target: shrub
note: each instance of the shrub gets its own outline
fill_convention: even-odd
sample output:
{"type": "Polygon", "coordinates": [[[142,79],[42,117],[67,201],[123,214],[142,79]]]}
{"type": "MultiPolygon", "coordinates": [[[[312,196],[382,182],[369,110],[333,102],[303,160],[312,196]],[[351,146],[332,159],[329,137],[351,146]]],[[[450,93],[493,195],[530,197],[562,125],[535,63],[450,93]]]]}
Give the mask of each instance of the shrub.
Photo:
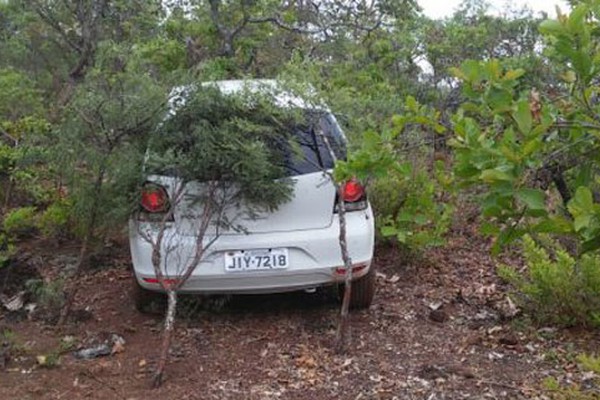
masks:
{"type": "Polygon", "coordinates": [[[64,281],[63,279],[55,279],[47,282],[41,279],[31,279],[26,282],[26,287],[40,307],[45,313],[45,314],[51,318],[57,316],[65,302],[64,281]]]}
{"type": "Polygon", "coordinates": [[[447,194],[442,185],[436,178],[432,178],[427,170],[414,167],[409,162],[397,170],[393,170],[386,176],[378,179],[373,183],[371,200],[375,209],[377,224],[380,228],[381,236],[395,238],[399,243],[413,250],[431,246],[438,246],[444,244],[444,235],[448,230],[452,220],[453,206],[442,198],[447,194]]]}
{"type": "Polygon", "coordinates": [[[600,327],[600,255],[593,253],[588,253],[578,257],[571,256],[565,249],[554,242],[550,242],[553,248],[552,257],[547,250],[540,246],[529,236],[524,236],[523,241],[523,249],[526,262],[526,269],[522,272],[506,266],[499,267],[498,271],[499,275],[514,286],[515,290],[513,294],[518,303],[540,323],[550,323],[562,326],[572,326],[579,325],[589,327],[600,327]]]}
{"type": "Polygon", "coordinates": [[[53,203],[42,213],[37,222],[37,226],[42,234],[46,237],[51,238],[57,238],[66,236],[69,232],[70,224],[70,217],[72,210],[72,203],[68,200],[62,199],[53,203]]]}
{"type": "Polygon", "coordinates": [[[36,211],[35,207],[23,207],[10,210],[4,218],[2,227],[6,234],[16,236],[24,236],[30,234],[36,228],[36,211]]]}

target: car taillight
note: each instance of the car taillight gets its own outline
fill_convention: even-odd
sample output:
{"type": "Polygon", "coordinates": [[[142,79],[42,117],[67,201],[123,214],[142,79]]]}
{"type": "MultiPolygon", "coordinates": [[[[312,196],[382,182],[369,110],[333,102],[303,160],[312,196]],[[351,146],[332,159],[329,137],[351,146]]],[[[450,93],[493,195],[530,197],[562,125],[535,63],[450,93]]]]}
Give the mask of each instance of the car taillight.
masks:
{"type": "Polygon", "coordinates": [[[144,211],[151,213],[163,213],[167,211],[169,206],[169,202],[168,195],[165,189],[161,186],[154,184],[146,184],[142,190],[141,196],[141,200],[140,204],[144,211]]]}
{"type": "MultiPolygon", "coordinates": [[[[345,210],[349,212],[354,211],[365,210],[368,206],[366,192],[364,186],[354,179],[352,179],[342,184],[341,191],[341,195],[343,200],[345,204],[345,210]]],[[[336,204],[334,210],[336,212],[338,212],[337,201],[336,199],[336,204]]]]}
{"type": "Polygon", "coordinates": [[[363,186],[356,180],[352,179],[352,180],[348,181],[343,184],[342,190],[342,194],[344,202],[351,203],[356,202],[362,199],[365,195],[365,190],[363,186]]]}

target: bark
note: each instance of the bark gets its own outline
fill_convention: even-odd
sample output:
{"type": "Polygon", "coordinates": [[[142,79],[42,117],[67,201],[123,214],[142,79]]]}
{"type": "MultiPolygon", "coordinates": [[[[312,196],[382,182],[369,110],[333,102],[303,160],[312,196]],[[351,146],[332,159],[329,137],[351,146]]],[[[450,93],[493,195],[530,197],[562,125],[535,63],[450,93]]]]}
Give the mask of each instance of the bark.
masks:
{"type": "Polygon", "coordinates": [[[345,206],[342,195],[342,186],[336,185],[338,196],[338,215],[340,224],[339,237],[340,248],[345,268],[344,293],[340,313],[340,318],[336,335],[336,340],[335,347],[337,352],[341,353],[345,351],[350,341],[350,335],[351,333],[349,323],[349,308],[351,296],[352,284],[352,262],[348,250],[346,234],[345,206]]]}
{"type": "Polygon", "coordinates": [[[165,319],[162,344],[161,347],[160,357],[158,363],[152,382],[152,387],[156,388],[160,387],[163,381],[165,368],[168,361],[168,357],[171,343],[172,334],[174,329],[177,301],[177,291],[170,289],[167,293],[168,299],[167,314],[165,319]]]}
{"type": "MultiPolygon", "coordinates": [[[[343,196],[343,190],[342,186],[336,183],[333,174],[328,171],[322,171],[329,176],[335,186],[337,194],[337,199],[339,226],[339,239],[340,249],[345,270],[344,291],[340,313],[340,317],[336,334],[335,345],[336,352],[341,353],[346,350],[350,341],[351,334],[349,320],[349,308],[351,296],[352,284],[352,261],[348,249],[346,234],[346,211],[343,196]]],[[[337,161],[336,155],[326,135],[319,129],[314,132],[321,137],[332,159],[337,161]]]]}
{"type": "Polygon", "coordinates": [[[213,203],[218,184],[211,185],[208,196],[210,200],[206,202],[201,219],[201,224],[196,235],[195,254],[182,271],[178,271],[174,281],[168,281],[161,267],[165,256],[162,252],[177,251],[173,249],[168,250],[162,249],[168,222],[178,204],[182,201],[185,190],[185,183],[182,182],[174,192],[170,208],[161,221],[159,230],[155,241],[150,236],[140,232],[143,238],[152,245],[152,262],[155,273],[162,288],[167,292],[168,300],[167,313],[165,319],[163,338],[158,366],[152,381],[152,387],[157,388],[161,386],[167,362],[175,323],[177,300],[177,290],[183,286],[197,267],[202,259],[207,248],[211,246],[219,235],[218,231],[210,242],[204,246],[204,238],[214,213],[222,209],[222,205],[216,206],[213,203]]]}

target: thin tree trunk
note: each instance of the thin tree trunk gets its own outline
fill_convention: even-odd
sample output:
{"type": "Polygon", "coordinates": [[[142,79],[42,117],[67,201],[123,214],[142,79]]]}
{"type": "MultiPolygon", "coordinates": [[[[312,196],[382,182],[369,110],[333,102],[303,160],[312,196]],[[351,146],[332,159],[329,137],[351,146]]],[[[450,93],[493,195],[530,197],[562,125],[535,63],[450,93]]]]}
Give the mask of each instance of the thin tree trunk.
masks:
{"type": "Polygon", "coordinates": [[[163,381],[164,372],[168,359],[169,352],[172,335],[174,329],[177,301],[177,292],[170,288],[167,292],[168,300],[167,313],[165,321],[162,344],[161,345],[161,351],[159,361],[152,382],[152,387],[156,388],[160,387],[163,381]]]}
{"type": "Polygon", "coordinates": [[[67,319],[71,311],[79,287],[78,283],[83,267],[86,262],[88,257],[89,243],[92,235],[90,226],[83,239],[74,273],[70,280],[71,284],[69,288],[66,288],[65,293],[66,298],[58,319],[57,326],[63,326],[67,319]]]}
{"type": "Polygon", "coordinates": [[[102,165],[100,169],[94,185],[94,190],[95,196],[91,206],[88,224],[82,243],[77,263],[75,267],[74,274],[70,280],[71,284],[65,291],[66,295],[65,303],[61,310],[57,324],[57,326],[62,326],[66,321],[70,313],[76,296],[78,292],[79,284],[78,284],[83,268],[87,261],[89,252],[90,242],[93,237],[97,218],[100,192],[105,175],[106,170],[105,165],[102,165]]]}
{"type": "MultiPolygon", "coordinates": [[[[345,351],[350,341],[349,307],[350,305],[352,285],[352,261],[348,249],[346,234],[346,213],[345,204],[343,198],[343,187],[336,182],[332,172],[324,171],[330,178],[335,187],[337,194],[338,217],[340,226],[339,233],[339,239],[340,249],[345,270],[344,291],[340,313],[340,317],[336,334],[335,345],[336,352],[341,353],[345,351]]],[[[319,129],[314,132],[321,137],[332,159],[337,161],[336,155],[326,135],[319,129]]]]}
{"type": "Polygon", "coordinates": [[[336,339],[335,348],[338,353],[344,352],[350,340],[351,333],[348,321],[349,317],[349,308],[351,296],[352,284],[352,262],[348,250],[346,235],[345,205],[343,199],[342,187],[336,184],[338,195],[338,214],[340,225],[339,236],[339,240],[342,257],[345,269],[344,293],[340,313],[340,317],[336,334],[336,339]]]}

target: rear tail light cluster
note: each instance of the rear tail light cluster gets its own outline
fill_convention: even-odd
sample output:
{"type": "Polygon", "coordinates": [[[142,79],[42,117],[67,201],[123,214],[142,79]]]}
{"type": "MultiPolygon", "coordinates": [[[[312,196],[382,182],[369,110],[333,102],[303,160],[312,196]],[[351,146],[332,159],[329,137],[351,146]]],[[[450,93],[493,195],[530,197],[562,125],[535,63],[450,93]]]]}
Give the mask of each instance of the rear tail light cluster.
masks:
{"type": "Polygon", "coordinates": [[[153,218],[147,218],[153,216],[158,216],[167,212],[170,206],[168,193],[165,188],[157,184],[151,183],[146,183],[143,187],[141,192],[140,205],[142,213],[141,218],[144,219],[155,219],[153,218]]]}
{"type": "MultiPolygon", "coordinates": [[[[344,202],[346,212],[347,211],[354,211],[363,210],[367,208],[367,197],[365,189],[363,185],[355,179],[352,179],[342,184],[341,191],[342,198],[344,202]]],[[[337,200],[336,202],[335,210],[337,213],[337,200]]]]}

